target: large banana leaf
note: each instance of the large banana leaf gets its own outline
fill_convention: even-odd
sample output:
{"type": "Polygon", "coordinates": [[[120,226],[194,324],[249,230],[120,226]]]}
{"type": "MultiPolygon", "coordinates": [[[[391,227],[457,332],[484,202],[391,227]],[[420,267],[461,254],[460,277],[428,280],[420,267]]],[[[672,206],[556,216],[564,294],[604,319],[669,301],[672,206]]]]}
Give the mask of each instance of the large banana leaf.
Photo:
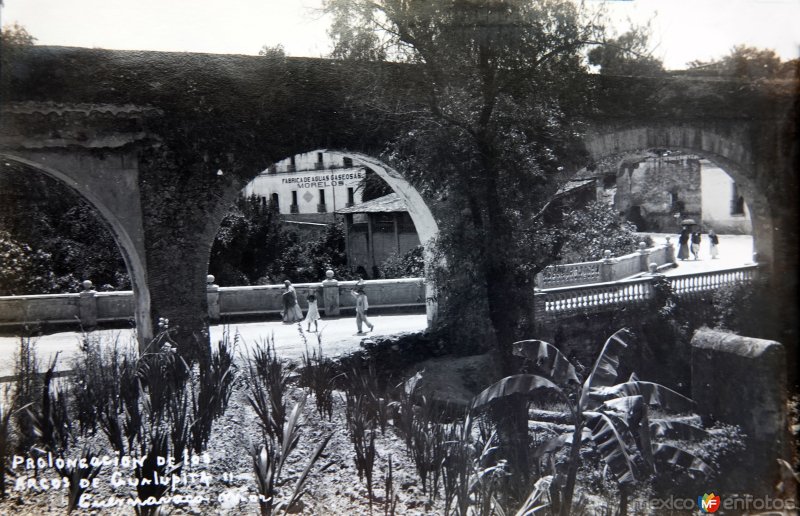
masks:
{"type": "Polygon", "coordinates": [[[545,508],[549,505],[549,492],[552,479],[552,475],[540,478],[534,485],[534,487],[527,499],[517,512],[515,516],[530,516],[545,508]]]}
{"type": "Polygon", "coordinates": [[[631,338],[632,336],[630,332],[626,327],[616,332],[607,339],[601,352],[596,361],[590,374],[586,379],[583,385],[579,406],[582,411],[589,406],[590,400],[589,394],[591,390],[612,385],[617,381],[617,368],[619,364],[619,355],[628,345],[623,338],[631,338]]]}
{"type": "Polygon", "coordinates": [[[557,385],[564,387],[581,384],[574,367],[561,351],[551,344],[542,340],[523,340],[514,343],[514,354],[518,356],[527,358],[534,365],[537,373],[548,379],[557,385]]]}
{"type": "Polygon", "coordinates": [[[528,359],[533,365],[538,373],[561,387],[570,387],[574,385],[580,385],[580,381],[577,375],[574,367],[566,357],[554,346],[544,341],[538,340],[525,340],[516,342],[513,344],[513,354],[528,359]]]}
{"type": "Polygon", "coordinates": [[[630,432],[630,436],[634,439],[638,449],[647,464],[654,470],[655,466],[651,448],[650,429],[647,406],[643,397],[639,395],[611,399],[604,402],[600,409],[604,413],[615,416],[625,424],[630,432]]]}
{"type": "Polygon", "coordinates": [[[700,458],[690,453],[670,445],[664,444],[656,444],[653,449],[653,455],[657,462],[675,467],[675,466],[687,469],[691,474],[707,477],[714,474],[714,470],[700,458]]]}
{"type": "Polygon", "coordinates": [[[597,450],[601,455],[602,459],[613,475],[620,484],[625,484],[635,482],[637,478],[637,470],[636,459],[638,452],[633,444],[626,440],[625,435],[630,436],[624,422],[619,420],[610,415],[599,412],[585,412],[584,415],[588,417],[587,427],[591,429],[592,440],[597,450]],[[616,423],[623,427],[623,431],[619,432],[616,423]]]}
{"type": "Polygon", "coordinates": [[[520,374],[506,377],[488,387],[474,398],[471,405],[471,410],[477,409],[491,402],[504,397],[516,394],[528,395],[538,390],[544,389],[552,391],[564,396],[564,391],[551,381],[541,376],[529,374],[520,374]]]}
{"type": "Polygon", "coordinates": [[[650,431],[654,437],[661,438],[683,440],[701,440],[709,436],[707,431],[694,425],[681,421],[659,420],[654,420],[649,425],[650,431]]]}
{"type": "Polygon", "coordinates": [[[588,393],[588,406],[596,406],[610,399],[631,396],[642,396],[648,406],[653,406],[670,412],[690,412],[694,407],[694,401],[662,385],[650,382],[640,381],[631,381],[611,386],[595,388],[588,393]]]}

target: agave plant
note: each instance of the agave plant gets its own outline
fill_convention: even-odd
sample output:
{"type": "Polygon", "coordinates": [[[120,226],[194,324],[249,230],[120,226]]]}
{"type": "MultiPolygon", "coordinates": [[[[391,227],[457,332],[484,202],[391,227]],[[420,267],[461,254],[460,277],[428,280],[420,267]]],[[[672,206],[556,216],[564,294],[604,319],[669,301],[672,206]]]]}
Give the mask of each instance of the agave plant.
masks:
{"type": "Polygon", "coordinates": [[[632,335],[627,329],[621,329],[607,339],[588,376],[581,382],[574,367],[560,351],[549,343],[539,340],[527,340],[514,343],[514,354],[526,358],[534,372],[509,376],[490,386],[473,399],[472,410],[476,410],[498,399],[513,395],[529,395],[542,390],[556,393],[568,405],[573,429],[571,434],[562,434],[541,444],[535,452],[534,456],[552,453],[565,446],[570,445],[566,478],[553,479],[561,488],[560,500],[555,500],[560,506],[560,514],[567,515],[570,511],[580,459],[580,450],[583,443],[593,443],[609,471],[619,484],[622,495],[621,508],[624,514],[628,485],[657,472],[662,465],[680,466],[693,474],[706,476],[712,472],[711,468],[696,456],[668,444],[653,444],[653,437],[672,435],[702,434],[704,430],[682,422],[665,420],[649,423],[648,408],[654,407],[667,412],[686,412],[692,408],[693,401],[657,383],[641,381],[633,374],[627,382],[616,384],[620,353],[627,347],[632,335]]]}
{"type": "Polygon", "coordinates": [[[306,491],[306,487],[312,467],[319,460],[332,436],[333,432],[323,436],[311,454],[305,467],[297,479],[291,491],[285,499],[276,503],[276,499],[279,487],[288,480],[282,478],[283,467],[288,457],[298,445],[300,438],[300,415],[307,400],[304,396],[293,408],[282,430],[282,435],[278,436],[264,435],[265,443],[259,446],[251,446],[250,453],[253,463],[259,497],[260,515],[265,516],[270,516],[280,511],[284,515],[294,508],[306,491]]]}

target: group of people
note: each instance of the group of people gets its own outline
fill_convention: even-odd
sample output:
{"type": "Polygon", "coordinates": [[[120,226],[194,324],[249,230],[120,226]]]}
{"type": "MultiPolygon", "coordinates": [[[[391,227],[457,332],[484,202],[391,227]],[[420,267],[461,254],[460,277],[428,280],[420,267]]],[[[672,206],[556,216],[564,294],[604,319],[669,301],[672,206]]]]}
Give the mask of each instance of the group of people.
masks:
{"type": "MultiPolygon", "coordinates": [[[[677,258],[681,260],[686,260],[690,258],[690,251],[695,260],[700,260],[700,255],[701,233],[699,229],[694,230],[690,230],[688,226],[683,226],[682,230],[679,236],[679,249],[677,258]]],[[[719,239],[714,230],[710,230],[708,234],[709,244],[709,252],[712,259],[717,259],[719,255],[719,239]]]]}
{"type": "MultiPolygon", "coordinates": [[[[281,315],[284,323],[295,323],[303,321],[307,326],[307,331],[311,333],[311,325],[314,324],[314,332],[318,332],[318,322],[320,318],[316,295],[312,292],[306,298],[308,305],[308,309],[305,318],[298,302],[296,290],[289,280],[284,280],[284,291],[282,295],[283,310],[281,315]]],[[[368,309],[368,299],[362,284],[360,282],[355,288],[349,292],[355,297],[356,321],[358,335],[366,335],[363,331],[363,325],[366,324],[370,332],[374,330],[374,326],[368,319],[366,313],[368,309]]]]}

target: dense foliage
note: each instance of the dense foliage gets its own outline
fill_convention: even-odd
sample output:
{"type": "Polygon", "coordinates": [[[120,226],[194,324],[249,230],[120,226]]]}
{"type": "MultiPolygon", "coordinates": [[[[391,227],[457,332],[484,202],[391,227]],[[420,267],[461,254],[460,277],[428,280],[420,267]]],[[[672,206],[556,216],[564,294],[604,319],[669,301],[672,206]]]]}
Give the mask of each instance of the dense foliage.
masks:
{"type": "Polygon", "coordinates": [[[744,45],[738,45],[733,47],[730,53],[715,61],[694,61],[688,64],[690,73],[701,75],[709,75],[750,80],[767,79],[796,79],[800,74],[800,59],[794,59],[784,62],[774,50],[751,47],[744,45]]]}
{"type": "Polygon", "coordinates": [[[247,285],[279,283],[286,279],[296,282],[308,282],[321,281],[329,268],[334,270],[337,278],[347,279],[352,276],[347,268],[344,234],[341,224],[329,224],[324,230],[301,233],[284,223],[279,213],[269,206],[263,206],[257,197],[246,198],[241,197],[231,208],[221,224],[211,252],[209,271],[220,285],[247,285]]]}
{"type": "Polygon", "coordinates": [[[649,55],[649,30],[631,30],[615,38],[611,38],[602,45],[596,46],[588,52],[588,59],[590,64],[599,67],[599,73],[606,75],[637,76],[655,76],[664,75],[663,63],[649,55]]]}
{"type": "Polygon", "coordinates": [[[107,290],[130,288],[130,283],[122,257],[111,233],[92,208],[76,194],[60,183],[42,175],[6,167],[0,179],[3,207],[0,211],[0,228],[3,228],[4,253],[10,254],[0,262],[0,290],[4,294],[37,294],[66,292],[79,290],[81,281],[91,279],[97,288],[107,290]]]}
{"type": "MultiPolygon", "coordinates": [[[[385,59],[414,64],[423,95],[387,100],[376,93],[376,86],[368,83],[354,93],[354,100],[401,127],[385,150],[384,158],[414,182],[429,198],[442,201],[437,263],[451,264],[446,272],[437,276],[442,321],[466,332],[463,337],[497,343],[507,357],[513,340],[525,332],[529,319],[533,276],[558,256],[567,236],[555,194],[571,172],[586,164],[580,139],[583,129],[581,114],[591,112],[591,88],[587,82],[585,50],[596,43],[611,46],[600,16],[570,1],[523,2],[514,0],[466,2],[462,1],[408,2],[404,1],[328,0],[325,5],[332,16],[333,57],[361,61],[385,59]],[[493,336],[464,327],[465,318],[492,330],[493,336]]],[[[624,61],[632,66],[641,56],[646,39],[634,31],[613,41],[615,48],[630,47],[630,52],[605,55],[603,62],[624,61]]]]}
{"type": "Polygon", "coordinates": [[[40,250],[34,250],[28,245],[17,241],[4,231],[0,231],[0,295],[17,295],[29,293],[49,292],[55,284],[55,278],[51,271],[52,265],[52,259],[51,255],[40,250]]]}
{"type": "Polygon", "coordinates": [[[382,278],[403,278],[424,277],[424,259],[422,246],[417,246],[402,254],[394,254],[388,257],[379,267],[380,274],[382,278]]]}
{"type": "Polygon", "coordinates": [[[610,205],[600,202],[592,202],[584,206],[569,210],[566,214],[564,220],[565,231],[568,235],[565,240],[560,257],[561,263],[572,263],[597,260],[601,259],[605,250],[610,250],[613,256],[620,256],[635,251],[640,240],[636,233],[636,226],[620,217],[610,205]]]}

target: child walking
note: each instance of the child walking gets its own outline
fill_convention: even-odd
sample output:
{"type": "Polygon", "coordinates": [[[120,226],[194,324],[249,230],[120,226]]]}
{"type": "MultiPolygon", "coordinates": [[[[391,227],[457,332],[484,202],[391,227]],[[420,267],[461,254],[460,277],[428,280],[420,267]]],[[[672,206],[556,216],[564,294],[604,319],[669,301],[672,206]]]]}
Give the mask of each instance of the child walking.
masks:
{"type": "Polygon", "coordinates": [[[311,293],[307,297],[308,307],[308,311],[305,320],[308,328],[307,331],[311,333],[311,324],[313,321],[314,327],[314,333],[318,332],[318,321],[320,317],[315,294],[311,293]]]}
{"type": "Polygon", "coordinates": [[[368,300],[363,287],[358,287],[355,291],[351,291],[351,294],[355,297],[356,305],[356,322],[358,331],[357,335],[364,335],[362,324],[366,324],[369,328],[370,332],[374,330],[374,326],[367,318],[366,313],[368,309],[368,300]]]}

